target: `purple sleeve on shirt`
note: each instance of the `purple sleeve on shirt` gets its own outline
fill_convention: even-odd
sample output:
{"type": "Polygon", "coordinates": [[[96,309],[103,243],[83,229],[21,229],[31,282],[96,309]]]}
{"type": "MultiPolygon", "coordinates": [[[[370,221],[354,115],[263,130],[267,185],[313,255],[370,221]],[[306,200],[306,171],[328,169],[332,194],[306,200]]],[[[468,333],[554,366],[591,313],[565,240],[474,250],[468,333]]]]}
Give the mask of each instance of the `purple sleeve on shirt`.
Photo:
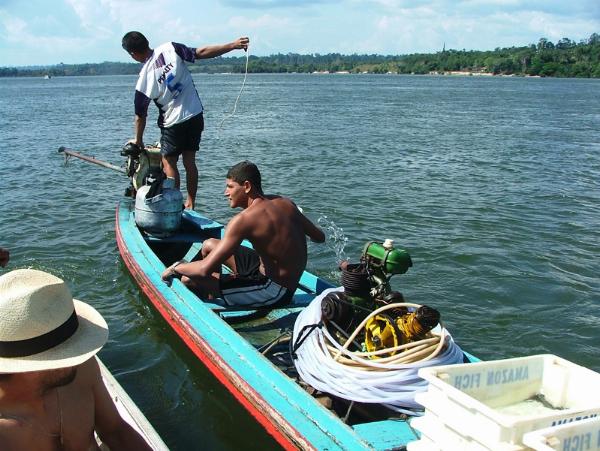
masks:
{"type": "Polygon", "coordinates": [[[192,62],[192,64],[195,60],[195,53],[196,49],[195,48],[191,48],[179,43],[172,42],[173,47],[174,47],[177,54],[185,61],[192,62]]]}
{"type": "Polygon", "coordinates": [[[149,104],[150,104],[151,99],[145,95],[141,92],[136,90],[134,99],[135,115],[142,117],[146,117],[149,104]]]}

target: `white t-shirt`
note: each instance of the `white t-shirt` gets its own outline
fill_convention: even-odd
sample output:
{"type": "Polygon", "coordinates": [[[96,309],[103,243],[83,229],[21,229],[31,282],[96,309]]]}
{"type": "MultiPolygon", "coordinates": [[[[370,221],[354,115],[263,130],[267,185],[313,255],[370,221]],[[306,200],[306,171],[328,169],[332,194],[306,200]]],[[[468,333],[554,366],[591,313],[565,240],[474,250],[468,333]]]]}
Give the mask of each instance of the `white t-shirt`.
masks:
{"type": "Polygon", "coordinates": [[[135,114],[146,117],[149,103],[152,99],[159,108],[158,126],[166,128],[173,126],[201,113],[204,109],[185,61],[195,62],[195,49],[177,43],[169,42],[156,47],[150,57],[144,64],[140,72],[136,86],[135,101],[135,114]]]}

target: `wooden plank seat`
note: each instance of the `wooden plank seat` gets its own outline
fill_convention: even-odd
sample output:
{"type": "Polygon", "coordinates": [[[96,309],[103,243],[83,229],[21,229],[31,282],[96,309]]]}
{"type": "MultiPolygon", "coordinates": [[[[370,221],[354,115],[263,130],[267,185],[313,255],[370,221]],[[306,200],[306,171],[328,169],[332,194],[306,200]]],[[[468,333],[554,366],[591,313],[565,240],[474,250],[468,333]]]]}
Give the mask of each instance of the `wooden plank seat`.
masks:
{"type": "Polygon", "coordinates": [[[203,243],[204,242],[193,242],[190,247],[186,254],[184,255],[183,260],[190,262],[200,251],[202,247],[203,243]]]}
{"type": "MultiPolygon", "coordinates": [[[[184,211],[180,230],[171,235],[163,237],[156,236],[146,233],[142,233],[145,241],[149,243],[157,242],[172,243],[193,243],[200,242],[209,237],[220,238],[223,229],[223,225],[208,218],[193,216],[184,211]]],[[[134,215],[132,211],[131,221],[134,221],[134,215]]]]}
{"type": "Polygon", "coordinates": [[[223,306],[206,301],[205,302],[210,305],[210,307],[213,311],[220,312],[250,311],[272,310],[283,309],[303,308],[309,305],[316,295],[302,292],[296,292],[293,297],[292,302],[284,305],[276,305],[255,307],[241,306],[223,306]]]}
{"type": "Polygon", "coordinates": [[[183,232],[179,232],[179,231],[174,234],[169,236],[163,237],[159,237],[147,234],[143,235],[145,241],[149,243],[194,243],[199,241],[203,239],[203,237],[200,237],[198,233],[183,232]]]}

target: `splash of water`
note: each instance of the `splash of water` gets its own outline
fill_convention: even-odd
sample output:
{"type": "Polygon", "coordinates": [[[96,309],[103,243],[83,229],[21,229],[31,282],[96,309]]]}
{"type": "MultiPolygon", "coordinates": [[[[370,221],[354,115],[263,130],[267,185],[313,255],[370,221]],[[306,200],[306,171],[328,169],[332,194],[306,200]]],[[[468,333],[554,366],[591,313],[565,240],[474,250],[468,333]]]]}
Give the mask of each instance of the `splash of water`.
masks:
{"type": "Polygon", "coordinates": [[[329,219],[326,215],[321,215],[317,221],[319,225],[325,232],[327,239],[326,244],[334,253],[336,257],[336,263],[339,265],[342,261],[347,259],[344,249],[349,239],[345,235],[343,229],[335,224],[333,220],[329,219]]]}

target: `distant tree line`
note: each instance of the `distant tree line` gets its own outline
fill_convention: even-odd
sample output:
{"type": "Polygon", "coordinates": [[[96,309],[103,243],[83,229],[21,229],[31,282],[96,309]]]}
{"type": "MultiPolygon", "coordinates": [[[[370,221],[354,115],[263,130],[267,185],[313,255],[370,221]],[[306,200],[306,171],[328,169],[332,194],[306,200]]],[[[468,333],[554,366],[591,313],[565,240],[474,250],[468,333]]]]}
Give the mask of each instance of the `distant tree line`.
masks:
{"type": "Polygon", "coordinates": [[[0,77],[15,77],[28,76],[37,77],[49,75],[50,76],[76,76],[99,75],[115,75],[138,74],[141,66],[135,63],[102,62],[104,63],[72,64],[62,64],[50,66],[18,67],[0,67],[0,77]]]}
{"type": "MultiPolygon", "coordinates": [[[[386,55],[344,55],[336,53],[303,55],[292,53],[261,57],[250,55],[248,61],[248,73],[300,73],[327,72],[420,74],[458,72],[487,73],[498,75],[528,75],[532,76],[600,78],[600,34],[594,33],[587,39],[577,42],[564,38],[554,43],[542,37],[537,44],[520,47],[500,48],[490,51],[445,50],[432,54],[415,54],[398,56],[386,55]]],[[[103,62],[98,64],[62,64],[45,67],[0,67],[0,77],[29,76],[58,76],[135,74],[139,73],[140,65],[136,63],[103,62]]],[[[190,65],[190,70],[195,73],[240,73],[245,71],[246,56],[210,58],[190,65]]]]}

